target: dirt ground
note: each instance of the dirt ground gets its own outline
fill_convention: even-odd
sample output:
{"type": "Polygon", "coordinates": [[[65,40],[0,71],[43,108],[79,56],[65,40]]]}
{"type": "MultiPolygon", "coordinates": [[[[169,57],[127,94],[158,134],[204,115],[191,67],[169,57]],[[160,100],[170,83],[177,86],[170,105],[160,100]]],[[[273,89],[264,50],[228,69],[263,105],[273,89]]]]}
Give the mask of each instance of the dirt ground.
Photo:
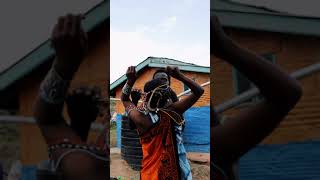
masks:
{"type": "MultiPolygon", "coordinates": [[[[123,160],[121,158],[119,149],[112,148],[110,157],[111,159],[110,173],[111,177],[117,177],[118,179],[125,180],[139,180],[139,171],[135,171],[131,169],[129,165],[123,160]]],[[[191,165],[193,177],[194,180],[209,180],[210,178],[210,168],[208,163],[201,162],[192,160],[191,165]]]]}
{"type": "MultiPolygon", "coordinates": [[[[20,159],[20,153],[19,128],[15,125],[0,125],[0,162],[6,172],[8,172],[13,162],[20,159]]],[[[111,167],[110,171],[111,177],[120,177],[117,179],[126,180],[139,180],[139,171],[133,171],[125,161],[121,159],[120,154],[120,150],[117,148],[111,148],[111,167]]],[[[209,164],[204,162],[209,158],[205,156],[200,156],[196,154],[188,154],[188,157],[191,161],[192,172],[194,180],[209,180],[210,172],[209,164]]],[[[116,147],[116,137],[115,128],[112,128],[111,133],[111,147],[116,147]]]]}

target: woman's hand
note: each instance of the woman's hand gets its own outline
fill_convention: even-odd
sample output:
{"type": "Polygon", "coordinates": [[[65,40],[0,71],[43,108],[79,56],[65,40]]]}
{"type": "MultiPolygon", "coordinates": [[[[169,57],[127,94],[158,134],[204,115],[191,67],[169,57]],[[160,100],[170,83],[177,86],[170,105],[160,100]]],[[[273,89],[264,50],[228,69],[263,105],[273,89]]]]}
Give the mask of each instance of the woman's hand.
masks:
{"type": "Polygon", "coordinates": [[[177,66],[167,66],[166,70],[170,76],[171,76],[176,79],[180,79],[182,76],[183,75],[180,70],[177,66]]]}
{"type": "Polygon", "coordinates": [[[167,69],[168,74],[173,77],[180,81],[189,87],[191,91],[191,94],[185,97],[178,101],[177,101],[170,106],[170,108],[180,114],[182,114],[196,103],[199,98],[201,97],[204,92],[204,89],[198,84],[193,80],[183,75],[180,71],[178,67],[174,66],[167,66],[166,71],[167,69]]]}
{"type": "Polygon", "coordinates": [[[81,25],[81,21],[84,17],[81,15],[74,15],[68,14],[68,15],[60,17],[52,32],[51,38],[52,42],[52,47],[54,48],[56,55],[56,59],[55,66],[59,72],[59,73],[68,75],[67,78],[71,78],[68,76],[73,74],[77,69],[83,60],[88,48],[88,42],[86,33],[83,29],[81,25]]]}
{"type": "MultiPolygon", "coordinates": [[[[68,96],[67,95],[66,101],[68,112],[69,115],[72,121],[88,121],[88,123],[90,123],[96,120],[97,117],[99,113],[98,102],[101,98],[101,90],[97,87],[89,88],[91,87],[82,87],[74,89],[68,96]]],[[[78,122],[81,123],[88,124],[84,122],[83,122],[78,122]]]]}
{"type": "Polygon", "coordinates": [[[133,86],[133,85],[135,82],[137,77],[136,74],[135,66],[132,66],[128,67],[126,74],[128,81],[127,80],[128,85],[133,86]]]}
{"type": "Polygon", "coordinates": [[[226,48],[227,44],[230,40],[225,33],[217,17],[215,16],[214,15],[211,21],[211,42],[213,42],[211,48],[211,53],[212,53],[217,57],[222,58],[226,52],[226,48]]]}
{"type": "Polygon", "coordinates": [[[141,98],[142,92],[140,89],[133,89],[131,92],[131,98],[133,103],[137,106],[138,103],[141,98]]]}

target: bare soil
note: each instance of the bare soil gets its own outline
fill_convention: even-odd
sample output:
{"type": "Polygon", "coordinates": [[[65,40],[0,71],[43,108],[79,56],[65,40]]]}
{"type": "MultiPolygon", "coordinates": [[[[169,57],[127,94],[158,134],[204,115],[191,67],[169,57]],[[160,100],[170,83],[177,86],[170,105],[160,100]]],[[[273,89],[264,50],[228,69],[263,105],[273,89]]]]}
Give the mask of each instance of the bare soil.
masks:
{"type": "MultiPolygon", "coordinates": [[[[111,177],[117,177],[118,179],[125,180],[139,180],[139,175],[140,175],[139,171],[135,171],[131,169],[129,165],[125,161],[121,159],[120,150],[115,148],[112,148],[110,157],[111,161],[110,172],[111,177]]],[[[209,163],[203,161],[203,156],[202,159],[198,161],[195,157],[190,161],[192,170],[193,178],[195,180],[209,180],[210,178],[210,168],[209,163]]]]}

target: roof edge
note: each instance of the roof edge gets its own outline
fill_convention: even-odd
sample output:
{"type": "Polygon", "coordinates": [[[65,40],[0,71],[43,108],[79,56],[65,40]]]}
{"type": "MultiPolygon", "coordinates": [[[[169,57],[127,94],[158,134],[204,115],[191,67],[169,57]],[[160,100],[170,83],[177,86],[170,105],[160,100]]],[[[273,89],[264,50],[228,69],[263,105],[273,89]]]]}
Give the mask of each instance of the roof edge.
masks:
{"type": "MultiPolygon", "coordinates": [[[[185,65],[176,65],[183,71],[187,71],[203,73],[210,73],[210,67],[196,65],[191,63],[186,63],[182,61],[166,58],[164,58],[164,59],[176,61],[181,63],[185,63],[185,65]]],[[[136,72],[138,72],[147,67],[160,68],[164,68],[168,65],[166,64],[155,63],[151,62],[153,58],[159,58],[157,57],[150,57],[140,63],[136,66],[136,72]]],[[[110,91],[112,91],[118,86],[123,83],[127,79],[125,75],[122,75],[122,76],[113,82],[110,86],[110,91]]]]}
{"type": "Polygon", "coordinates": [[[314,17],[310,17],[294,15],[287,13],[279,12],[275,11],[273,12],[258,8],[259,7],[254,7],[227,1],[216,0],[211,7],[211,15],[217,15],[221,21],[222,25],[233,28],[246,29],[262,31],[265,31],[290,34],[320,37],[320,31],[317,30],[320,29],[320,18],[314,17]]]}
{"type": "MultiPolygon", "coordinates": [[[[0,73],[0,91],[5,89],[18,80],[31,72],[42,64],[50,59],[54,56],[54,51],[51,47],[51,43],[48,39],[18,61],[0,73]]],[[[86,32],[89,32],[95,28],[109,18],[110,16],[108,9],[110,5],[108,0],[101,2],[85,13],[85,18],[83,21],[83,26],[86,32]]]]}

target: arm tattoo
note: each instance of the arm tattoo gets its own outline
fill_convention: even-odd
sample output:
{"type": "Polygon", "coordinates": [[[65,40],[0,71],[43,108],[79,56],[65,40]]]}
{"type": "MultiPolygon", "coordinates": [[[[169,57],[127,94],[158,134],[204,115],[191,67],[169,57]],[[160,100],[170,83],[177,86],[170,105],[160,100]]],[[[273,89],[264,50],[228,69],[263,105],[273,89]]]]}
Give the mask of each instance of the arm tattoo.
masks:
{"type": "Polygon", "coordinates": [[[132,88],[131,86],[130,86],[126,83],[122,89],[122,93],[121,98],[122,101],[129,101],[130,99],[129,98],[132,88]]]}
{"type": "Polygon", "coordinates": [[[128,96],[130,95],[132,89],[131,85],[130,87],[127,83],[123,86],[122,91],[122,93],[128,96]]]}
{"type": "Polygon", "coordinates": [[[54,68],[51,68],[44,80],[42,82],[40,86],[40,91],[39,93],[41,98],[45,101],[50,104],[62,104],[64,101],[70,82],[69,80],[65,80],[58,74],[54,68]]]}

